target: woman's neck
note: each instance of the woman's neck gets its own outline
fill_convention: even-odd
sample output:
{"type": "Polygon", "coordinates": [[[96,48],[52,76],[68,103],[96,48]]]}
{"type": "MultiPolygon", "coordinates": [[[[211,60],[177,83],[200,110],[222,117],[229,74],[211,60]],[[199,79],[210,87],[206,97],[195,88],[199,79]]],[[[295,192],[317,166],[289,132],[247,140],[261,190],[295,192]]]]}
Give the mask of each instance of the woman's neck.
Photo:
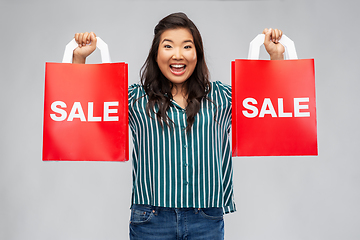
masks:
{"type": "Polygon", "coordinates": [[[173,99],[178,105],[184,109],[186,108],[187,104],[187,93],[186,88],[184,84],[180,85],[173,85],[172,89],[171,90],[171,94],[172,92],[173,99]]]}

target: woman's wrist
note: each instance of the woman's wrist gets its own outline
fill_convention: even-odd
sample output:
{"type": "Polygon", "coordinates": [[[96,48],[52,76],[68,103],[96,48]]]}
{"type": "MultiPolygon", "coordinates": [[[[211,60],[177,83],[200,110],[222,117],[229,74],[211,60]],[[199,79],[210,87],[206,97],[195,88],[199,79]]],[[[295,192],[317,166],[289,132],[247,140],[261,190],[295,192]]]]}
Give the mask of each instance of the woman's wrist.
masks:
{"type": "Polygon", "coordinates": [[[73,54],[73,59],[72,63],[77,64],[85,64],[86,60],[86,58],[79,56],[75,54],[73,54]]]}
{"type": "Polygon", "coordinates": [[[270,59],[273,60],[284,60],[284,54],[280,53],[282,54],[274,54],[270,55],[270,59]]]}

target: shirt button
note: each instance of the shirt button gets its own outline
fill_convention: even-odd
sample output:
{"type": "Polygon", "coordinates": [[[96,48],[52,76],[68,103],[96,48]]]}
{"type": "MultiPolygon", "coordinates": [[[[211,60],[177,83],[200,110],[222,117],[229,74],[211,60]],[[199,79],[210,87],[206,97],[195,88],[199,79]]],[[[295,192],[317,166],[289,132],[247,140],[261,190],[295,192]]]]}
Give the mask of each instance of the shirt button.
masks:
{"type": "Polygon", "coordinates": [[[183,183],[186,185],[189,183],[186,181],[183,183]]]}
{"type": "Polygon", "coordinates": [[[189,145],[184,145],[184,148],[187,148],[188,146],[189,145]]]}
{"type": "Polygon", "coordinates": [[[186,163],[183,165],[186,167],[189,165],[186,163]]]}

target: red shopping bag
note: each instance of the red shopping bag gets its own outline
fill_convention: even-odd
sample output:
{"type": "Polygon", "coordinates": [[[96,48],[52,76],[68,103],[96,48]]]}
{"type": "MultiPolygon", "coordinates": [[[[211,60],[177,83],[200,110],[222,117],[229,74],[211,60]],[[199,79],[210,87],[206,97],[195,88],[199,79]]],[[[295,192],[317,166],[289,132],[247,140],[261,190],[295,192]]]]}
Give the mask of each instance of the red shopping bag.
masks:
{"type": "MultiPolygon", "coordinates": [[[[128,154],[128,99],[127,95],[128,83],[128,67],[126,63],[79,64],[64,63],[71,62],[72,51],[76,46],[75,40],[66,47],[63,63],[51,63],[46,63],[43,138],[43,161],[125,161],[129,159],[128,154]]],[[[107,46],[99,37],[96,46],[101,49],[101,54],[104,62],[110,62],[107,46]]]]}
{"type": "Polygon", "coordinates": [[[297,60],[296,52],[293,42],[284,35],[281,42],[286,47],[286,53],[291,60],[250,60],[258,57],[260,44],[264,43],[264,36],[260,35],[250,44],[249,59],[238,59],[232,62],[232,97],[233,101],[232,120],[232,148],[233,156],[284,156],[307,155],[317,155],[317,136],[315,90],[314,59],[297,60]]]}

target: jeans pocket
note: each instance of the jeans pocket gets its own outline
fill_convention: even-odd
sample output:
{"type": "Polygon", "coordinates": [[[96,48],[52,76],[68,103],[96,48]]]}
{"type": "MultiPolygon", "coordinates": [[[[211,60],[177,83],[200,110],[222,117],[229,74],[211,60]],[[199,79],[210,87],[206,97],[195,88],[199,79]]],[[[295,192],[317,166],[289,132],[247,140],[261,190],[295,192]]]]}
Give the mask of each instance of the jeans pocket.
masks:
{"type": "Polygon", "coordinates": [[[144,223],[149,222],[154,215],[154,213],[152,207],[147,205],[133,205],[131,211],[130,224],[140,224],[144,223]]]}
{"type": "Polygon", "coordinates": [[[200,214],[205,218],[212,220],[222,220],[223,218],[223,209],[221,208],[203,208],[201,209],[200,210],[200,214]]]}

